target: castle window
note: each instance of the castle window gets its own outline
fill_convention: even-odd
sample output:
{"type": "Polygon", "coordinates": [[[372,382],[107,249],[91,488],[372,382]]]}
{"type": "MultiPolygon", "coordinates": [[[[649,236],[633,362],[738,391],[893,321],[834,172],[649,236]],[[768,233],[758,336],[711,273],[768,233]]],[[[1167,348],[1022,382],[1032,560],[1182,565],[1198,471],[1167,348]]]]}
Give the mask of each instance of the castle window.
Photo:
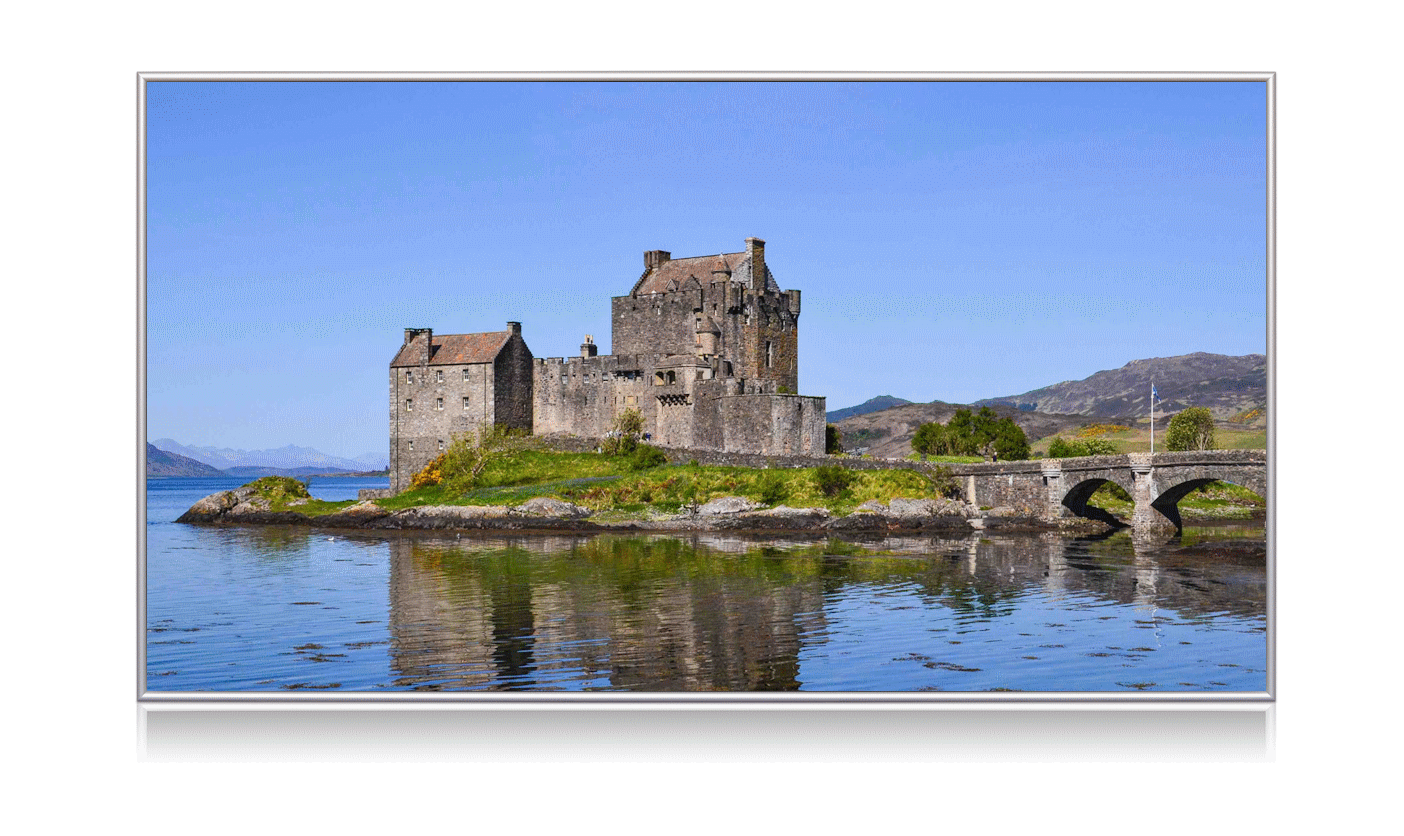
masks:
{"type": "Polygon", "coordinates": [[[443,399],[444,398],[440,397],[436,399],[436,410],[443,410],[444,406],[443,403],[443,399]]]}
{"type": "Polygon", "coordinates": [[[406,370],[405,375],[406,383],[413,383],[413,370],[406,370]]]}
{"type": "Polygon", "coordinates": [[[438,450],[442,451],[444,448],[444,443],[442,439],[441,439],[439,440],[438,441],[438,450]]]}
{"type": "Polygon", "coordinates": [[[462,399],[462,404],[465,411],[469,409],[469,398],[465,396],[462,399]]]}
{"type": "Polygon", "coordinates": [[[443,383],[443,370],[435,370],[436,378],[436,382],[443,383]]]}
{"type": "Polygon", "coordinates": [[[773,343],[767,340],[766,345],[766,364],[767,368],[772,367],[773,363],[773,343]]]}
{"type": "Polygon", "coordinates": [[[409,442],[408,440],[408,450],[409,452],[413,452],[414,448],[414,443],[411,439],[409,442]]]}
{"type": "Polygon", "coordinates": [[[465,381],[469,380],[469,370],[465,367],[463,370],[463,378],[465,381]]]}
{"type": "Polygon", "coordinates": [[[405,404],[405,411],[413,411],[413,399],[406,399],[405,404]]]}

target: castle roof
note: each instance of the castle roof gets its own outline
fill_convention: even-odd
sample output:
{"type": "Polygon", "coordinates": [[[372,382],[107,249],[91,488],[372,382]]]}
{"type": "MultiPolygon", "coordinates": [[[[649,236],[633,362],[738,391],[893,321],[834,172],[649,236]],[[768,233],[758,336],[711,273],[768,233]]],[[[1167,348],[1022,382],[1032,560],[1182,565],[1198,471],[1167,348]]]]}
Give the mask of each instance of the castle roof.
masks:
{"type": "MultiPolygon", "coordinates": [[[[703,286],[713,281],[713,272],[725,266],[731,273],[731,281],[751,285],[751,260],[746,252],[671,259],[645,273],[631,291],[631,295],[669,292],[684,286],[693,277],[703,286]]],[[[779,293],[779,288],[767,267],[764,287],[758,288],[779,293]]]]}
{"type": "MultiPolygon", "coordinates": [[[[429,365],[458,365],[492,363],[511,337],[511,331],[450,335],[433,334],[429,365]]],[[[391,363],[391,367],[418,365],[426,335],[420,334],[403,346],[391,363]]]]}

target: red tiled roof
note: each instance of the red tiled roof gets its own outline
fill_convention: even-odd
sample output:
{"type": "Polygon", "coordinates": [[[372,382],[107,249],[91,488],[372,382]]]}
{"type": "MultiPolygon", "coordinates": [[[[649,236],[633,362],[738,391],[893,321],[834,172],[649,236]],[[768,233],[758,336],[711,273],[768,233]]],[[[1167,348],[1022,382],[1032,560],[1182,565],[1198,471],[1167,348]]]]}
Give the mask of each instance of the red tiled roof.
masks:
{"type": "Polygon", "coordinates": [[[712,271],[717,268],[719,258],[733,272],[748,257],[746,252],[673,259],[664,263],[642,279],[632,291],[633,295],[668,292],[670,283],[676,282],[674,289],[686,283],[689,278],[695,276],[701,284],[705,285],[713,281],[712,271]]]}
{"type": "MultiPolygon", "coordinates": [[[[429,361],[429,365],[461,365],[493,362],[512,335],[510,331],[449,335],[433,335],[432,349],[429,361]]],[[[405,345],[391,362],[391,367],[418,365],[425,337],[422,333],[405,345]]]]}

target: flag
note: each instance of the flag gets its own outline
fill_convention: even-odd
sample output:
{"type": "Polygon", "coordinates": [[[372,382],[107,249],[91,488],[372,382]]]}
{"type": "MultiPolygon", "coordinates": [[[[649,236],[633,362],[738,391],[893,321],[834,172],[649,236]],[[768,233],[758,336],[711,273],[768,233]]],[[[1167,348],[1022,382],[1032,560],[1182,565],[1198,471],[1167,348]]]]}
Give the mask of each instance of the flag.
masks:
{"type": "Polygon", "coordinates": [[[1154,384],[1152,386],[1152,392],[1153,402],[1160,402],[1161,400],[1156,391],[1154,384]]]}

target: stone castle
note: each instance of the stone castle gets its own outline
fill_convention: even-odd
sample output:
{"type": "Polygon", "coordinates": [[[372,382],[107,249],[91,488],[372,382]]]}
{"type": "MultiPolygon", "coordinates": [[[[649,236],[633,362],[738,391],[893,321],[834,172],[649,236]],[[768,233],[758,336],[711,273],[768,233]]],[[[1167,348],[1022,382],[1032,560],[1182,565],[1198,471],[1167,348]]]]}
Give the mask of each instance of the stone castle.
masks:
{"type": "Polygon", "coordinates": [[[645,270],[627,295],[611,299],[612,355],[602,355],[587,334],[577,357],[535,359],[522,337],[520,323],[509,322],[506,331],[436,336],[431,329],[406,328],[402,346],[390,364],[390,474],[392,491],[403,491],[416,473],[448,447],[454,435],[500,424],[541,435],[564,434],[587,438],[605,438],[621,411],[639,409],[652,442],[662,447],[771,455],[823,455],[825,447],[825,398],[798,395],[798,321],[801,295],[799,290],[781,290],[766,263],[764,240],[747,238],[742,252],[675,259],[660,249],[644,253],[645,270]]]}

